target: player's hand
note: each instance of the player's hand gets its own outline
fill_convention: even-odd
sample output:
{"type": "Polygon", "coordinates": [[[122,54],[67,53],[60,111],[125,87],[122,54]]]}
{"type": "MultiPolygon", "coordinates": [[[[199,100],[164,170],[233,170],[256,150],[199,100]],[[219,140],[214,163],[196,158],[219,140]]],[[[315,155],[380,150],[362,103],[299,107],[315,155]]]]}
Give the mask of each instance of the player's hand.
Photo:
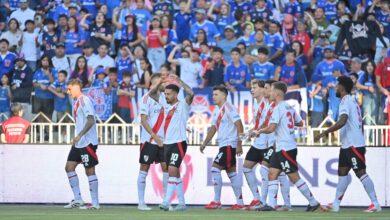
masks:
{"type": "Polygon", "coordinates": [[[243,153],[243,150],[241,144],[239,143],[236,149],[236,154],[239,158],[243,153]]]}
{"type": "Polygon", "coordinates": [[[81,137],[77,135],[77,136],[73,138],[72,143],[75,144],[76,144],[80,141],[81,137]]]}
{"type": "Polygon", "coordinates": [[[57,97],[58,96],[60,98],[65,98],[65,94],[61,93],[58,93],[57,97]]]}
{"type": "Polygon", "coordinates": [[[161,139],[158,135],[154,135],[153,138],[155,142],[156,142],[159,147],[163,147],[163,143],[161,139]]]}
{"type": "Polygon", "coordinates": [[[204,153],[204,151],[206,147],[206,146],[202,144],[200,147],[200,152],[203,153],[204,153]]]}
{"type": "Polygon", "coordinates": [[[327,135],[324,133],[320,133],[320,134],[315,136],[314,141],[316,142],[320,140],[321,139],[327,135]]]}

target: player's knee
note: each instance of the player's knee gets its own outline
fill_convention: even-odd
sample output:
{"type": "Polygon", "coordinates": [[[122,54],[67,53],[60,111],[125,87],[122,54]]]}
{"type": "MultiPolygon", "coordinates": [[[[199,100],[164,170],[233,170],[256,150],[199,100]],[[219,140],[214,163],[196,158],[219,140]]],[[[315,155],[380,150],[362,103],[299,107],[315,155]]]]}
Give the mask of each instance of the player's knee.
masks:
{"type": "Polygon", "coordinates": [[[86,168],[86,170],[85,171],[87,176],[90,176],[95,175],[95,169],[93,168],[86,168]]]}
{"type": "Polygon", "coordinates": [[[140,170],[146,172],[148,172],[150,165],[145,164],[141,164],[140,166],[140,170]]]}
{"type": "Polygon", "coordinates": [[[354,170],[355,174],[358,178],[362,178],[361,177],[366,174],[366,170],[365,169],[361,169],[359,170],[354,170]]]}

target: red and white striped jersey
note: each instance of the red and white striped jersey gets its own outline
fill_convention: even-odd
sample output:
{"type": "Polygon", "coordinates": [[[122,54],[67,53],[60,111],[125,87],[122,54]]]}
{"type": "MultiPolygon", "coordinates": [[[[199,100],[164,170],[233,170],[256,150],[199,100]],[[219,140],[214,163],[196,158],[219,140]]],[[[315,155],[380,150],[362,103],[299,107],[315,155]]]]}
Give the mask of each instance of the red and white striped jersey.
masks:
{"type": "Polygon", "coordinates": [[[222,147],[226,146],[230,146],[233,148],[237,147],[238,136],[237,129],[234,123],[239,120],[241,120],[240,116],[236,108],[229,102],[225,102],[225,104],[221,107],[216,106],[213,113],[212,125],[217,128],[218,135],[217,140],[218,146],[222,147]]]}
{"type": "MultiPolygon", "coordinates": [[[[150,97],[149,93],[148,93],[143,96],[141,104],[139,109],[141,115],[146,115],[148,118],[147,122],[152,129],[154,133],[156,133],[163,141],[164,133],[164,129],[163,131],[164,123],[164,117],[165,119],[164,109],[162,105],[157,101],[150,97]]],[[[143,126],[141,126],[141,143],[143,143],[148,142],[153,144],[157,144],[143,126]]]]}
{"type": "MultiPolygon", "coordinates": [[[[266,118],[267,109],[269,104],[267,99],[263,98],[258,104],[256,100],[255,100],[253,104],[253,118],[254,116],[253,123],[253,129],[257,130],[261,127],[264,122],[266,118]]],[[[253,145],[251,145],[257,149],[265,149],[269,146],[268,145],[267,141],[268,135],[264,134],[262,134],[253,141],[253,145]]]]}

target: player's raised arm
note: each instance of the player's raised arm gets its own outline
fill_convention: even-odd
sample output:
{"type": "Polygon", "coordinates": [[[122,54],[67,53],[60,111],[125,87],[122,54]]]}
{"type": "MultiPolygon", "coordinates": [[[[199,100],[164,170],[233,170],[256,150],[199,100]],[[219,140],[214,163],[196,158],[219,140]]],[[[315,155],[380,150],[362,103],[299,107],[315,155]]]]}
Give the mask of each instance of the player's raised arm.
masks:
{"type": "Polygon", "coordinates": [[[194,93],[191,87],[189,86],[182,80],[174,74],[170,74],[169,77],[174,78],[175,78],[181,87],[183,87],[184,91],[185,91],[186,95],[185,99],[188,105],[191,105],[194,97],[194,93]]]}

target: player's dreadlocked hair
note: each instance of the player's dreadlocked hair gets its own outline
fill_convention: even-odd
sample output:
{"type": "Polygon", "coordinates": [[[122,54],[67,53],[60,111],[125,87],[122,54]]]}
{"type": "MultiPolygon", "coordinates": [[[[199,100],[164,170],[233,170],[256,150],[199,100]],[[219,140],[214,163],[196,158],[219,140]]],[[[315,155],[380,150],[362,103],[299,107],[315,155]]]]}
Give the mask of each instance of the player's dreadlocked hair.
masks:
{"type": "Polygon", "coordinates": [[[354,84],[351,78],[346,76],[340,76],[340,78],[339,76],[337,80],[339,84],[339,85],[343,86],[345,90],[348,93],[346,94],[350,94],[354,86],[354,84]]]}

